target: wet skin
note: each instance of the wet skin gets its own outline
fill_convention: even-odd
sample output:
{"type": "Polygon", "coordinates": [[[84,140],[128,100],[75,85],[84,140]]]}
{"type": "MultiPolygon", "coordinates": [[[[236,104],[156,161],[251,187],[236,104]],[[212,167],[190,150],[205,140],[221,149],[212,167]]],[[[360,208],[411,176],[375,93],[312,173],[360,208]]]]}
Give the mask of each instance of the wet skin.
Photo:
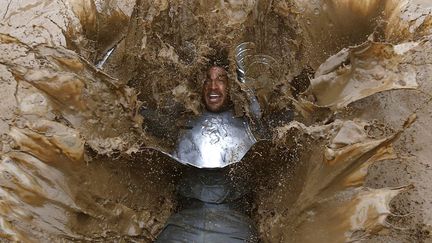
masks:
{"type": "Polygon", "coordinates": [[[203,85],[202,96],[203,94],[203,100],[207,110],[211,112],[219,112],[224,111],[227,106],[229,102],[228,89],[228,78],[226,70],[222,67],[212,66],[207,73],[207,77],[203,85]]]}

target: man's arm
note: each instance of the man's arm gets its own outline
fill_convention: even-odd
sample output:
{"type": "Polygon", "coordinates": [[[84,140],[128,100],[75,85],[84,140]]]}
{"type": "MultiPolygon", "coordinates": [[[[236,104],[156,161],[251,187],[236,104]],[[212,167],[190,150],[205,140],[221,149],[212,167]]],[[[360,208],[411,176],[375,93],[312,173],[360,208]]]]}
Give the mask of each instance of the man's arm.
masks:
{"type": "MultiPolygon", "coordinates": [[[[261,106],[256,96],[255,91],[254,89],[245,85],[244,87],[244,91],[249,102],[249,110],[251,115],[250,117],[251,121],[249,125],[250,128],[252,132],[257,140],[264,139],[268,139],[268,127],[263,124],[262,117],[262,111],[261,106]]],[[[245,84],[244,82],[241,83],[245,84]]]]}
{"type": "Polygon", "coordinates": [[[251,119],[253,124],[252,123],[251,129],[258,139],[271,139],[272,135],[271,128],[280,126],[284,124],[288,123],[293,120],[293,111],[288,108],[285,110],[266,115],[266,117],[263,117],[261,107],[254,90],[246,85],[244,90],[249,101],[249,109],[252,115],[251,119]]]}
{"type": "Polygon", "coordinates": [[[246,94],[248,98],[249,102],[249,108],[253,116],[254,120],[259,121],[262,117],[262,111],[259,103],[254,90],[248,87],[247,86],[246,94]]]}

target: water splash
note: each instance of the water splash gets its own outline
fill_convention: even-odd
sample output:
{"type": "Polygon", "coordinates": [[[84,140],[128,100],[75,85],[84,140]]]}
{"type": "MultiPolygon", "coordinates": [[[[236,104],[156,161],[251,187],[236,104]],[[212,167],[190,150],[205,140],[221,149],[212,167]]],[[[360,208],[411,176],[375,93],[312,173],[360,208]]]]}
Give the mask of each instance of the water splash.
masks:
{"type": "MultiPolygon", "coordinates": [[[[264,242],[349,242],[371,237],[385,227],[392,227],[386,220],[394,208],[388,205],[394,197],[410,188],[400,181],[392,186],[381,183],[379,188],[371,188],[367,173],[369,167],[379,167],[379,161],[410,160],[414,166],[428,166],[430,140],[428,116],[431,86],[427,80],[431,73],[428,61],[432,54],[430,4],[420,1],[396,1],[237,1],[219,2],[201,1],[191,4],[180,1],[90,1],[38,1],[34,3],[11,1],[0,9],[4,21],[0,26],[1,73],[4,102],[1,106],[2,156],[0,186],[0,220],[3,238],[18,241],[51,240],[111,241],[122,239],[151,242],[175,207],[173,173],[169,172],[171,165],[159,152],[143,148],[147,146],[169,149],[168,139],[174,141],[177,124],[173,123],[173,133],[166,132],[162,138],[140,127],[149,121],[136,115],[142,102],[146,107],[171,114],[170,120],[180,123],[187,113],[200,114],[199,89],[206,57],[218,45],[234,46],[244,41],[255,41],[265,53],[275,57],[283,69],[273,86],[264,87],[260,101],[268,103],[264,120],[288,107],[296,109],[298,121],[272,127],[273,140],[266,151],[252,151],[256,168],[269,159],[272,168],[265,178],[264,170],[259,173],[255,191],[256,219],[264,242]],[[307,65],[316,72],[309,88],[294,99],[290,83],[307,65]],[[93,66],[114,46],[118,46],[105,63],[103,72],[93,66]],[[19,23],[24,19],[29,19],[28,28],[19,23]],[[408,118],[409,126],[402,124],[408,118]]],[[[407,181],[418,185],[409,200],[428,201],[428,171],[421,167],[411,167],[416,170],[415,178],[407,181]]],[[[232,84],[231,95],[238,115],[248,111],[242,84],[232,84]]],[[[417,216],[407,225],[419,234],[423,231],[414,225],[432,225],[425,208],[410,207],[417,216]]],[[[395,236],[401,235],[414,241],[422,237],[398,232],[395,236]]],[[[235,67],[230,69],[233,80],[235,67]]]]}

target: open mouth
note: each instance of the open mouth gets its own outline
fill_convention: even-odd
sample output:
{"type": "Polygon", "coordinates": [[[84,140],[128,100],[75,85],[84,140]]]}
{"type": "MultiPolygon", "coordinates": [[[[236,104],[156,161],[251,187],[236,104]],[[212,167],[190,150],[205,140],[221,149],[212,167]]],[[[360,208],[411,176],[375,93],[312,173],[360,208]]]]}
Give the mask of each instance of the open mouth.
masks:
{"type": "Polygon", "coordinates": [[[218,102],[222,99],[222,95],[218,93],[210,93],[208,96],[208,100],[212,103],[214,103],[218,102]]]}

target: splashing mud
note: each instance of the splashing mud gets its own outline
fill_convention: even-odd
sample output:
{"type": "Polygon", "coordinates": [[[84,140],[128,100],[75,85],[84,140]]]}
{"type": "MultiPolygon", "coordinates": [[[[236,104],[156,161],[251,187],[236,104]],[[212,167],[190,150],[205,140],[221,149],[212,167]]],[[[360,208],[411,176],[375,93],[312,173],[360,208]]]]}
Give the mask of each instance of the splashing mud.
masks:
{"type": "MultiPolygon", "coordinates": [[[[277,80],[272,80],[272,85],[255,87],[272,138],[258,143],[232,171],[233,177],[246,175],[255,186],[252,214],[264,242],[352,242],[366,239],[370,242],[423,242],[429,239],[432,223],[431,204],[432,199],[430,133],[432,57],[432,3],[424,0],[389,0],[243,1],[199,1],[191,2],[158,0],[151,1],[139,0],[116,1],[82,0],[48,1],[37,0],[15,1],[9,0],[0,6],[0,61],[1,95],[0,236],[11,241],[35,242],[42,241],[129,241],[150,242],[155,239],[167,219],[176,209],[175,185],[182,169],[157,150],[171,151],[185,120],[201,112],[200,87],[208,56],[221,46],[229,47],[232,54],[239,43],[250,41],[256,43],[257,52],[272,56],[279,65],[277,80]],[[288,123],[272,123],[273,118],[285,114],[294,109],[295,120],[288,123]],[[145,112],[155,111],[155,116],[139,116],[140,106],[145,112]]],[[[231,96],[236,114],[250,116],[244,83],[232,82],[231,96]]],[[[230,78],[235,81],[235,68],[232,60],[230,78]]]]}

